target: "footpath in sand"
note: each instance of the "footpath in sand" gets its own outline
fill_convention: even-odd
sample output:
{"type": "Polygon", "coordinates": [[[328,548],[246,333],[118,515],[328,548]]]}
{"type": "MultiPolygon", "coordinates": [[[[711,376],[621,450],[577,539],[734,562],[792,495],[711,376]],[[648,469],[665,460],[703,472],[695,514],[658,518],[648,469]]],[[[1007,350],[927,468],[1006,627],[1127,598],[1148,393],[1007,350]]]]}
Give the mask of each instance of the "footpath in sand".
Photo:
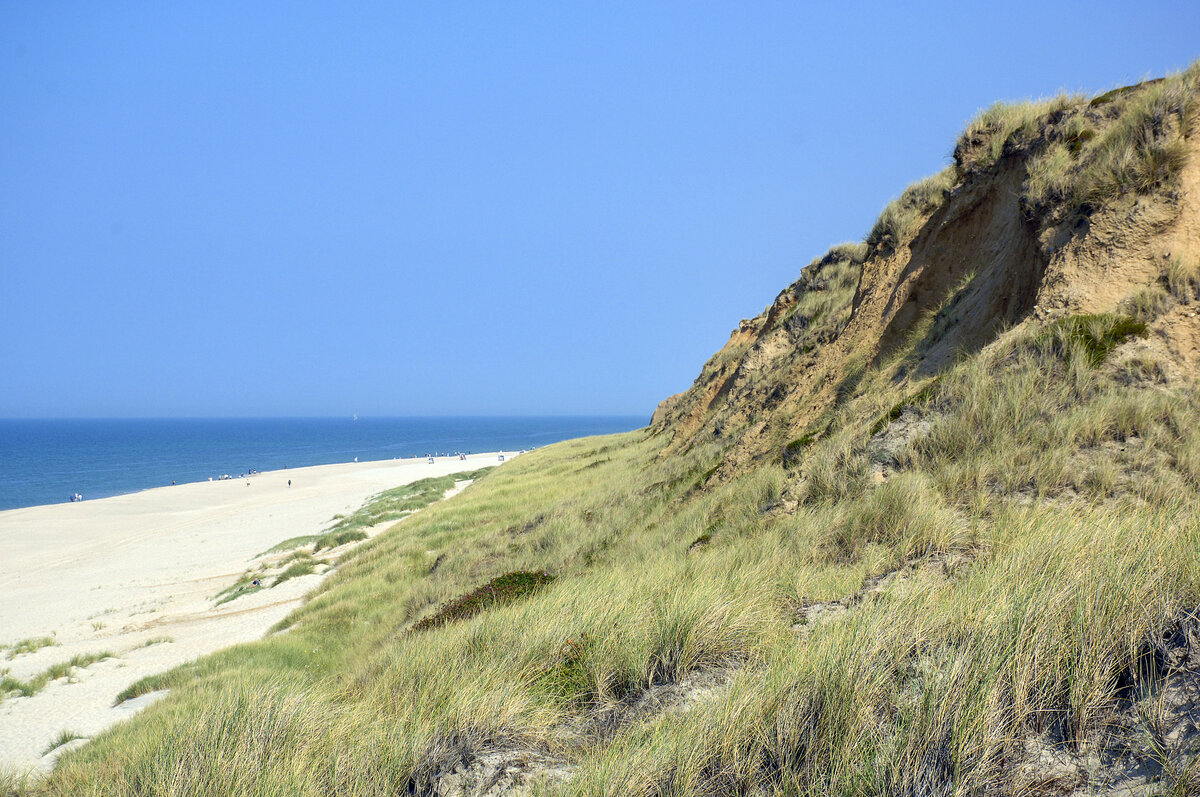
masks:
{"type": "Polygon", "coordinates": [[[320,466],[262,473],[246,478],[172,486],[98,500],[0,511],[0,675],[25,681],[77,656],[111,653],[113,657],[76,668],[29,697],[0,695],[0,768],[47,768],[68,745],[45,754],[64,731],[86,739],[162,696],[157,692],[113,706],[117,694],[137,680],[231,645],[258,639],[299,604],[324,574],[305,575],[217,606],[213,596],[235,583],[257,557],[284,539],[326,531],[334,514],[351,514],[377,493],[425,478],[472,470],[499,463],[497,453],[437,458],[431,466],[424,458],[320,466]],[[16,642],[50,637],[54,644],[9,657],[16,642]]]}

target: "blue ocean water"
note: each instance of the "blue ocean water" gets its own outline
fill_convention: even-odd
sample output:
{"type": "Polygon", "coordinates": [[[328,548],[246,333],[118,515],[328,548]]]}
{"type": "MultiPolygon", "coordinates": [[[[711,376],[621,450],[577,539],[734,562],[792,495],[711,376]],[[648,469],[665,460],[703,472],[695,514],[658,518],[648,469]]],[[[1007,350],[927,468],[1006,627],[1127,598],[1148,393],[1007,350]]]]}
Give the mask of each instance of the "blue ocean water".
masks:
{"type": "Polygon", "coordinates": [[[530,449],[570,438],[626,431],[646,425],[648,417],[592,416],[584,417],[506,417],[213,419],[0,419],[0,510],[68,501],[75,492],[89,500],[176,483],[206,480],[210,477],[342,462],[378,460],[443,453],[530,449]]]}

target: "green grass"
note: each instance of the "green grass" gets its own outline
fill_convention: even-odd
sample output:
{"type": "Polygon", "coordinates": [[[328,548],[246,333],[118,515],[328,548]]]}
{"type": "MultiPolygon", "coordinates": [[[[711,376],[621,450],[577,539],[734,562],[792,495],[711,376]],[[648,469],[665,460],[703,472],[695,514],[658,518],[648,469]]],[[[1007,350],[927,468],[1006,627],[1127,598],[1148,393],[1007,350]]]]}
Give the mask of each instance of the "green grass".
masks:
{"type": "MultiPolygon", "coordinates": [[[[1120,381],[1115,347],[1099,362],[1071,324],[1014,332],[999,345],[952,367],[938,382],[938,419],[902,471],[877,488],[859,479],[872,421],[902,396],[875,393],[889,377],[867,369],[864,393],[848,396],[837,431],[811,442],[798,471],[763,462],[695,493],[690,478],[713,460],[711,448],[659,459],[659,442],[645,432],[558,444],[523,456],[450,503],[436,505],[368,542],[273,637],[216,654],[145,682],[125,696],[169,686],[170,696],[62,758],[46,789],[121,795],[171,793],[393,794],[415,789],[455,755],[510,745],[560,751],[578,767],[573,780],[554,791],[572,794],[639,794],[658,783],[666,793],[736,793],[764,786],[784,792],[895,792],[926,781],[928,761],[944,761],[958,787],[993,783],[1000,758],[1020,755],[1023,734],[1057,721],[1082,741],[1100,734],[1114,679],[1139,664],[1145,640],[1179,611],[1200,601],[1200,502],[1187,461],[1200,447],[1200,401],[1186,391],[1131,389],[1120,381]],[[727,684],[692,710],[606,731],[599,719],[634,702],[647,688],[717,671],[729,673],[727,684]],[[955,579],[917,568],[908,583],[856,603],[835,621],[811,626],[797,645],[797,606],[851,598],[869,577],[941,552],[970,557],[955,579]],[[1146,443],[1116,456],[1115,468],[1141,475],[1101,500],[1084,494],[1085,455],[1133,437],[1146,443]],[[827,462],[830,487],[814,489],[792,513],[763,512],[793,480],[810,481],[827,462]],[[516,572],[558,575],[511,600],[493,599],[490,588],[516,572]],[[1077,477],[1079,500],[1023,505],[1021,494],[1059,495],[1077,477]]],[[[1121,325],[1104,324],[1098,339],[1115,342],[1121,325]]]]}
{"type": "Polygon", "coordinates": [[[1038,341],[1049,344],[1061,357],[1067,358],[1075,351],[1081,351],[1094,366],[1102,364],[1114,348],[1132,337],[1146,337],[1146,324],[1131,317],[1115,314],[1072,316],[1057,320],[1048,326],[1038,341]]]}
{"type": "Polygon", "coordinates": [[[268,588],[265,583],[266,574],[260,569],[243,573],[235,583],[221,591],[214,597],[215,605],[222,605],[243,596],[268,588]]]}
{"type": "Polygon", "coordinates": [[[955,167],[948,167],[942,171],[909,186],[900,196],[887,205],[866,236],[865,243],[871,250],[878,250],[885,254],[892,252],[902,243],[910,239],[916,232],[918,227],[930,214],[944,203],[956,181],[957,174],[955,167]]]}
{"type": "Polygon", "coordinates": [[[955,149],[956,166],[962,173],[989,169],[1008,153],[1031,152],[1022,199],[1032,212],[1047,219],[1049,224],[1072,223],[1110,201],[1126,195],[1168,194],[1174,189],[1187,156],[1186,136],[1195,128],[1200,105],[1200,61],[1181,73],[1108,92],[1091,99],[1064,95],[1048,100],[994,105],[970,123],[955,149]]]}
{"type": "Polygon", "coordinates": [[[151,647],[160,644],[172,643],[175,640],[169,636],[162,636],[149,639],[139,645],[137,649],[151,647]]]}
{"type": "Polygon", "coordinates": [[[1189,260],[1177,256],[1170,259],[1161,280],[1170,295],[1177,300],[1186,304],[1200,299],[1200,262],[1189,260]]]}
{"type": "Polygon", "coordinates": [[[380,493],[368,501],[365,505],[350,516],[335,515],[330,529],[322,534],[300,536],[288,539],[267,550],[264,554],[277,553],[313,544],[313,553],[365,539],[367,535],[365,529],[387,522],[400,519],[437,501],[459,481],[478,480],[495,468],[490,466],[479,469],[453,474],[447,476],[427,478],[380,493]]]}
{"type": "Polygon", "coordinates": [[[1015,102],[998,102],[981,113],[968,124],[955,149],[955,161],[959,168],[965,170],[983,170],[991,168],[1005,155],[1027,146],[1032,138],[1040,134],[1046,128],[1049,118],[1084,102],[1082,96],[1061,94],[1053,98],[1015,102]]]}
{"type": "Polygon", "coordinates": [[[469,618],[491,607],[516,601],[553,582],[554,577],[547,572],[511,572],[492,579],[487,583],[472,591],[448,602],[412,626],[411,631],[416,632],[428,630],[449,623],[469,618]]]}
{"type": "Polygon", "coordinates": [[[366,528],[402,518],[437,501],[458,482],[479,479],[495,468],[490,467],[438,477],[427,478],[380,493],[367,501],[364,506],[350,516],[334,514],[332,528],[321,534],[296,537],[283,541],[259,556],[266,556],[273,553],[292,552],[270,568],[262,567],[246,571],[235,583],[215,595],[215,605],[222,605],[248,594],[277,586],[293,578],[313,573],[319,565],[328,565],[327,561],[315,558],[314,553],[366,539],[366,528]],[[272,574],[267,571],[276,567],[283,567],[280,572],[272,574]],[[311,545],[313,551],[294,550],[311,545]]]}
{"type": "Polygon", "coordinates": [[[62,746],[74,740],[78,739],[87,738],[71,730],[62,730],[59,734],[42,752],[43,756],[47,755],[62,746]]]}
{"type": "Polygon", "coordinates": [[[782,463],[784,467],[789,468],[799,464],[804,450],[811,446],[817,436],[812,433],[806,433],[800,437],[791,441],[784,446],[782,457],[782,463]]]}
{"type": "Polygon", "coordinates": [[[271,587],[277,586],[293,578],[313,573],[318,565],[328,564],[322,560],[316,559],[305,552],[298,552],[285,561],[286,566],[273,580],[271,587]]]}
{"type": "Polygon", "coordinates": [[[0,647],[0,651],[3,651],[5,659],[11,660],[20,655],[34,652],[42,648],[52,646],[59,644],[55,638],[50,636],[44,636],[40,637],[34,637],[25,639],[4,647],[0,647]]]}
{"type": "Polygon", "coordinates": [[[58,679],[71,677],[77,668],[85,668],[95,662],[116,657],[110,651],[101,653],[79,654],[64,662],[57,663],[26,680],[22,680],[6,674],[0,677],[0,698],[16,695],[30,697],[44,689],[47,684],[58,679]]]}
{"type": "Polygon", "coordinates": [[[900,417],[905,407],[914,406],[920,406],[928,403],[935,395],[938,380],[933,379],[917,392],[894,404],[871,425],[868,434],[873,437],[900,417]]]}

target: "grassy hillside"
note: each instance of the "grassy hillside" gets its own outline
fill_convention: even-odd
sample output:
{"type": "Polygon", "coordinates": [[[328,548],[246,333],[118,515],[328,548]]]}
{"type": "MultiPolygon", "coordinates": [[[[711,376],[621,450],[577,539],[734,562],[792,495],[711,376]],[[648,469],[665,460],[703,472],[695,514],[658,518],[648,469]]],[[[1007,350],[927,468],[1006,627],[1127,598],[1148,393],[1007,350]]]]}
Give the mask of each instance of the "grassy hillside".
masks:
{"type": "MultiPolygon", "coordinates": [[[[839,349],[870,309],[882,279],[905,286],[925,234],[953,226],[944,213],[979,180],[1056,157],[1055,129],[1074,109],[1113,106],[1111,98],[987,114],[969,129],[954,173],[923,183],[887,210],[863,244],[834,249],[705,367],[694,388],[663,409],[650,428],[618,436],[570,441],[525,455],[354,550],[317,594],[264,641],[232,648],[135,687],[130,695],[167,685],[169,697],[63,757],[48,780],[5,785],[13,793],[68,795],[344,795],[449,794],[708,795],[741,794],[882,795],[1084,794],[1116,784],[1142,794],[1200,794],[1200,401],[1191,367],[1169,345],[1164,319],[1200,310],[1200,261],[1179,247],[1142,286],[1165,294],[1161,308],[1122,303],[1103,312],[1038,314],[1031,303],[1005,320],[955,315],[970,269],[946,279],[952,291],[901,326],[899,308],[879,316],[872,350],[839,349]],[[988,328],[987,339],[922,369],[954,325],[988,328]],[[812,411],[786,409],[802,383],[812,411]],[[769,349],[760,330],[782,330],[769,349]]],[[[1090,245],[1075,216],[1098,230],[1109,201],[1148,196],[1175,208],[1155,234],[1176,230],[1190,135],[1195,69],[1152,90],[1183,92],[1133,150],[1160,146],[1180,154],[1156,178],[1098,194],[1047,176],[1025,200],[1035,239],[1048,242],[1068,224],[1078,247],[1090,245]]],[[[1071,156],[1102,164],[1091,148],[1148,101],[1137,92],[1117,97],[1132,109],[1102,118],[1071,156]]]]}

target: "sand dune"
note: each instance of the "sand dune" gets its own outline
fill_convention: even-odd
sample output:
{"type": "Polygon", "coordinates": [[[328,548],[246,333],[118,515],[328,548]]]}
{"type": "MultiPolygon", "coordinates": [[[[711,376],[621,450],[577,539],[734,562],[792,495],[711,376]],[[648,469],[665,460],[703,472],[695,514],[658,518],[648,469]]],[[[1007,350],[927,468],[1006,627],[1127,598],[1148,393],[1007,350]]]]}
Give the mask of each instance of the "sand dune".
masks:
{"type": "Polygon", "coordinates": [[[79,654],[113,653],[114,657],[75,670],[71,677],[52,681],[37,695],[0,700],[0,767],[48,767],[58,753],[42,754],[63,730],[88,737],[154,701],[155,694],[113,708],[118,692],[141,678],[230,645],[257,639],[293,609],[324,576],[310,574],[216,607],[212,597],[235,581],[258,555],[285,538],[324,531],[335,513],[350,514],[379,491],[421,479],[498,464],[497,453],[472,455],[464,462],[455,457],[438,458],[433,465],[418,459],[339,464],[261,473],[248,478],[180,485],[98,500],[0,511],[0,647],[30,638],[51,637],[56,643],[8,660],[0,649],[0,673],[25,680],[79,654]]]}

